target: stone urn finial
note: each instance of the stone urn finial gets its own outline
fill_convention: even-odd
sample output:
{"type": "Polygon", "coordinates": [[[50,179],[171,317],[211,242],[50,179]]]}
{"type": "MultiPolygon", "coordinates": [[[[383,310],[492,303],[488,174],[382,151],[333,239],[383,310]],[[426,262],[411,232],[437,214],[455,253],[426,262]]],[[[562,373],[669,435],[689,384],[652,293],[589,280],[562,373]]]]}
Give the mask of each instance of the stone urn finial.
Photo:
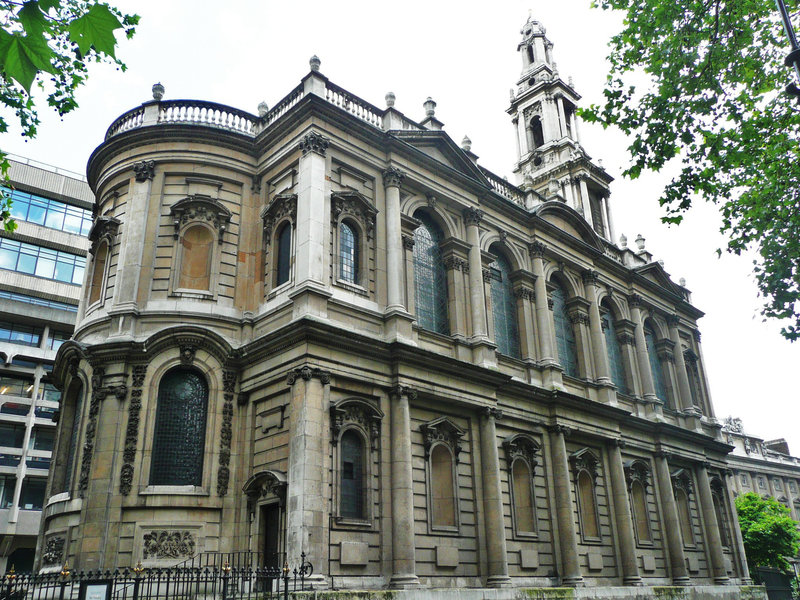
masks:
{"type": "Polygon", "coordinates": [[[268,105],[266,101],[263,101],[258,104],[258,113],[259,117],[264,117],[268,114],[269,109],[268,105]]]}
{"type": "Polygon", "coordinates": [[[385,95],[385,99],[387,108],[389,108],[394,107],[396,98],[395,94],[393,92],[389,92],[385,95]]]}
{"type": "Polygon", "coordinates": [[[159,82],[152,86],[152,95],[154,100],[159,101],[163,98],[165,91],[165,87],[159,82]]]}
{"type": "Polygon", "coordinates": [[[472,143],[470,139],[467,135],[465,135],[461,142],[461,148],[466,152],[470,152],[471,150],[471,145],[472,143]]]}
{"type": "Polygon", "coordinates": [[[425,102],[424,102],[423,106],[426,112],[426,117],[434,117],[435,113],[436,102],[429,96],[425,102]]]}
{"type": "Polygon", "coordinates": [[[621,234],[619,240],[620,247],[623,249],[627,249],[627,238],[628,237],[623,234],[621,234]]]}
{"type": "Polygon", "coordinates": [[[683,277],[682,276],[679,280],[679,285],[682,287],[686,287],[686,279],[683,277]]]}
{"type": "Polygon", "coordinates": [[[641,252],[645,250],[645,239],[640,232],[635,240],[639,252],[641,252]]]}
{"type": "Polygon", "coordinates": [[[320,70],[320,66],[321,62],[318,56],[317,55],[313,55],[309,61],[309,66],[310,64],[311,71],[317,72],[320,70]]]}

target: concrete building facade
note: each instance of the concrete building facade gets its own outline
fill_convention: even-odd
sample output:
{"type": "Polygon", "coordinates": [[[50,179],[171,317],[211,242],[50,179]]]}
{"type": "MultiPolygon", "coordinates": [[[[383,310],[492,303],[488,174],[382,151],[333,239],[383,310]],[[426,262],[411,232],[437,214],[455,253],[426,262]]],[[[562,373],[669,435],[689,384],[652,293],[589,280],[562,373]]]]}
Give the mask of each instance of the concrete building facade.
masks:
{"type": "Polygon", "coordinates": [[[579,94],[558,75],[543,25],[529,19],[518,48],[524,66],[508,107],[518,148],[517,186],[480,166],[468,140],[452,142],[428,98],[425,118],[417,123],[395,108],[392,93],[380,109],[327,80],[315,56],[303,81],[272,109],[262,105],[259,116],[203,101],[165,101],[163,86],[154,86],[154,99],[118,117],[89,161],[89,180],[96,197],[91,253],[74,339],[60,347],[54,373],[65,393],[39,551],[41,570],[58,570],[65,561],[78,569],[173,565],[198,554],[252,551],[263,564],[296,563],[303,551],[314,566],[314,585],[342,588],[491,587],[715,585],[734,598],[749,581],[733,510],[724,442],[708,393],[695,308],[685,287],[675,283],[638,240],[636,250],[615,240],[609,189],[612,178],[583,150],[575,114],[579,94]]]}
{"type": "Polygon", "coordinates": [[[13,567],[18,571],[32,570],[58,414],[60,394],[51,375],[57,350],[73,333],[88,247],[87,235],[92,223],[93,195],[84,177],[13,155],[9,162],[11,214],[17,225],[15,232],[0,231],[0,353],[3,362],[0,368],[0,551],[0,569],[13,567]]]}

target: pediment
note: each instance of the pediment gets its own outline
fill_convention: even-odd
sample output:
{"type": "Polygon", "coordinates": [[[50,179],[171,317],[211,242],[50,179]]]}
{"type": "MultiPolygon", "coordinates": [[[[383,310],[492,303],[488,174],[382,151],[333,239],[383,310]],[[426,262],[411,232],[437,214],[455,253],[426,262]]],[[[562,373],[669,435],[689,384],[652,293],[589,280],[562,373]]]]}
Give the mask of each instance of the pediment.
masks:
{"type": "Polygon", "coordinates": [[[570,235],[600,250],[603,250],[602,242],[597,234],[582,216],[575,209],[560,201],[556,200],[552,200],[539,205],[535,210],[535,214],[544,220],[570,235]]]}
{"type": "Polygon", "coordinates": [[[672,281],[670,276],[658,262],[653,262],[636,269],[637,273],[646,279],[667,290],[682,297],[685,295],[683,288],[672,281]]]}
{"type": "Polygon", "coordinates": [[[487,180],[478,167],[468,158],[466,154],[444,131],[436,130],[399,130],[390,132],[399,139],[424,153],[433,159],[467,176],[477,180],[489,187],[487,180]]]}

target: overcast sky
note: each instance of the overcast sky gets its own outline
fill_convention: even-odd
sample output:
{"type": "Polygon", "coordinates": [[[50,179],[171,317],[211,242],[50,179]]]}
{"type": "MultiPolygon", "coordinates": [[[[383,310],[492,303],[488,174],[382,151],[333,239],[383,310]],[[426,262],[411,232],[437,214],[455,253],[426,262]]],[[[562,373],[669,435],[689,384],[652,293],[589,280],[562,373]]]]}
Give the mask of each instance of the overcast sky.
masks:
{"type": "MultiPolygon", "coordinates": [[[[308,70],[308,59],[315,53],[322,59],[321,72],[343,88],[382,108],[386,91],[396,93],[396,108],[415,120],[424,118],[423,101],[431,95],[438,104],[436,114],[457,144],[467,134],[483,166],[514,181],[511,172],[516,150],[508,108],[509,91],[520,75],[521,61],[515,50],[529,10],[546,26],[562,78],[572,75],[583,104],[599,102],[607,71],[605,46],[621,21],[620,16],[589,8],[589,0],[566,0],[535,4],[518,0],[488,3],[484,1],[324,2],[141,0],[111,2],[142,17],[135,39],[121,42],[118,52],[128,65],[126,74],[107,67],[93,68],[88,84],[78,93],[80,108],[61,120],[41,102],[42,122],[37,140],[25,142],[15,131],[0,138],[2,149],[85,174],[86,161],[116,116],[151,98],[151,85],[159,80],[166,88],[165,99],[189,98],[219,102],[255,113],[260,100],[273,106],[296,85],[308,70]]],[[[581,124],[583,145],[615,178],[611,199],[617,231],[626,234],[631,244],[640,232],[646,239],[648,248],[676,280],[685,277],[695,305],[708,314],[700,322],[703,350],[717,416],[735,415],[743,419],[747,431],[767,439],[785,437],[796,455],[800,453],[797,371],[800,367],[800,344],[789,344],[778,335],[778,323],[763,323],[751,270],[752,257],[717,256],[715,250],[724,245],[715,208],[697,204],[680,227],[662,226],[657,198],[666,180],[663,175],[647,175],[632,183],[619,175],[626,165],[626,139],[617,133],[581,124]]]]}

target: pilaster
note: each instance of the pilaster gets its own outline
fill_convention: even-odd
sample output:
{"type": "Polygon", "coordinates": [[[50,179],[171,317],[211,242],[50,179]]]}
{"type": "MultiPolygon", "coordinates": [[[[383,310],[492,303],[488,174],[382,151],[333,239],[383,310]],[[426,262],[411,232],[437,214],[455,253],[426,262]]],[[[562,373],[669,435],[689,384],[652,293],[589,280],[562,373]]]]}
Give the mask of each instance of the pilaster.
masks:
{"type": "Polygon", "coordinates": [[[565,441],[565,436],[568,431],[565,426],[556,425],[548,427],[552,456],[557,519],[556,520],[558,536],[560,541],[562,584],[570,587],[583,586],[583,579],[580,567],[577,542],[577,535],[574,516],[574,501],[572,497],[572,486],[570,482],[569,467],[565,441]]]}
{"type": "Polygon", "coordinates": [[[620,561],[624,585],[641,585],[642,581],[638,568],[635,540],[632,520],[632,516],[621,453],[621,447],[625,444],[620,440],[612,440],[609,444],[609,456],[611,483],[614,507],[614,515],[620,550],[620,561]]]}
{"type": "Polygon", "coordinates": [[[589,320],[595,369],[595,381],[600,387],[600,400],[610,404],[616,403],[616,396],[610,374],[608,356],[597,297],[599,283],[597,271],[588,270],[583,273],[583,279],[589,301],[589,320]]]}
{"type": "Polygon", "coordinates": [[[714,507],[707,466],[703,463],[699,463],[696,468],[696,472],[698,484],[698,494],[702,511],[702,519],[704,527],[706,544],[710,554],[712,575],[716,584],[725,584],[729,582],[722,547],[722,543],[718,521],[714,507]]]}
{"type": "Polygon", "coordinates": [[[663,517],[663,526],[667,540],[670,569],[674,586],[685,586],[691,583],[687,569],[680,524],[668,462],[668,454],[660,451],[655,453],[656,477],[659,490],[663,517]]]}
{"type": "Polygon", "coordinates": [[[554,327],[548,303],[548,298],[544,272],[544,266],[543,257],[546,251],[545,245],[538,241],[530,244],[529,249],[534,277],[535,309],[539,343],[539,361],[544,372],[543,376],[544,384],[551,389],[564,388],[560,368],[555,357],[555,338],[554,327]]]}
{"type": "Polygon", "coordinates": [[[480,421],[481,455],[483,491],[483,505],[485,517],[488,570],[487,587],[504,587],[512,585],[508,572],[506,544],[499,462],[497,444],[496,419],[502,418],[502,412],[495,408],[487,407],[481,412],[480,421]]]}

